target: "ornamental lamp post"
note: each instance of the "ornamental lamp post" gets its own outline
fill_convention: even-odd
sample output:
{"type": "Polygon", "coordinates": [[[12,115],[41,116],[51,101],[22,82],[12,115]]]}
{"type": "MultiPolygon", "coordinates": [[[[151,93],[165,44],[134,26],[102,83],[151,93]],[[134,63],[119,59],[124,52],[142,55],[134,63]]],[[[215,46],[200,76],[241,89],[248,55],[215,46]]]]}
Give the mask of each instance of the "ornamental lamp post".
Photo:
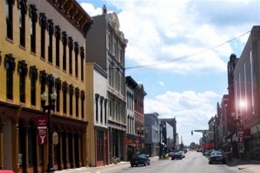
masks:
{"type": "MultiPolygon", "coordinates": [[[[52,140],[51,119],[51,110],[54,111],[55,111],[55,102],[57,99],[57,94],[55,90],[56,89],[52,89],[52,93],[48,95],[44,92],[41,95],[41,99],[43,111],[44,115],[47,108],[48,114],[48,122],[47,126],[48,132],[48,161],[47,172],[53,172],[55,171],[53,167],[52,150],[52,140]],[[48,104],[49,105],[45,105],[45,103],[47,99],[48,96],[48,104]]],[[[51,87],[53,86],[49,85],[49,89],[53,88],[51,87]]]]}

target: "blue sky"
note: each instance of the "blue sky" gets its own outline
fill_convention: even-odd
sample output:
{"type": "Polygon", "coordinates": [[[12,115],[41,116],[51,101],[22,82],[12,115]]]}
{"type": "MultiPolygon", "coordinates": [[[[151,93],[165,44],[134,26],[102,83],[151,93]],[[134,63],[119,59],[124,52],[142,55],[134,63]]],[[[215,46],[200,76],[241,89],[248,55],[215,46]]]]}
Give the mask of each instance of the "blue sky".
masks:
{"type": "Polygon", "coordinates": [[[239,57],[248,38],[249,32],[253,26],[260,24],[260,1],[256,0],[165,0],[77,0],[90,16],[100,15],[102,12],[101,8],[105,4],[110,12],[117,12],[120,23],[120,30],[124,33],[125,37],[129,41],[126,50],[126,75],[134,78],[136,82],[143,84],[147,95],[145,98],[145,113],[157,112],[161,118],[171,118],[175,117],[177,121],[177,130],[185,145],[189,145],[192,141],[198,143],[201,133],[195,133],[191,137],[191,130],[202,129],[208,129],[208,122],[211,117],[215,116],[217,102],[221,102],[222,95],[227,93],[227,63],[231,54],[234,53],[239,57]],[[145,66],[141,68],[133,68],[131,67],[145,66]]]}

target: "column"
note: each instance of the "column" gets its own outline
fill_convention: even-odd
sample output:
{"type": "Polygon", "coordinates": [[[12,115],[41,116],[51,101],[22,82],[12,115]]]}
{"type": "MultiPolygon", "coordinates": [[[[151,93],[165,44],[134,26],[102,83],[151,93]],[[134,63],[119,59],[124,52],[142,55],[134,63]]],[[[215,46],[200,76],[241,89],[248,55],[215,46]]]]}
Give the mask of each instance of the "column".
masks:
{"type": "Polygon", "coordinates": [[[75,167],[75,133],[73,132],[71,133],[72,147],[72,152],[73,150],[72,155],[72,161],[71,166],[74,167],[75,167]]]}
{"type": "Polygon", "coordinates": [[[59,136],[60,150],[60,157],[59,155],[60,159],[60,165],[61,169],[64,169],[63,156],[62,148],[64,147],[62,147],[63,143],[62,136],[62,132],[63,131],[59,132],[59,136]]]}
{"type": "Polygon", "coordinates": [[[12,149],[13,149],[12,157],[13,161],[12,159],[13,171],[15,172],[19,172],[19,127],[18,123],[12,123],[12,131],[13,141],[12,141],[14,145],[13,145],[12,149]]]}

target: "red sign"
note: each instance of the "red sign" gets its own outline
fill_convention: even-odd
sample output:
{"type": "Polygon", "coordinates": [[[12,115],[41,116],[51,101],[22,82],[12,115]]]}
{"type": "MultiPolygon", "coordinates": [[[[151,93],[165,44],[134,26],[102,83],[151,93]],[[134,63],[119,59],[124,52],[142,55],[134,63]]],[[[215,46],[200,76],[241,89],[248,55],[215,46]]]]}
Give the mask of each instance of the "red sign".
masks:
{"type": "Polygon", "coordinates": [[[38,144],[41,145],[47,145],[47,128],[45,127],[38,127],[38,133],[37,131],[38,135],[37,134],[38,137],[38,144]]]}
{"type": "Polygon", "coordinates": [[[47,116],[38,116],[37,119],[37,126],[40,127],[47,127],[47,116]]]}
{"type": "Polygon", "coordinates": [[[40,145],[47,145],[47,116],[38,116],[37,119],[37,125],[38,129],[37,133],[38,143],[40,145]]]}

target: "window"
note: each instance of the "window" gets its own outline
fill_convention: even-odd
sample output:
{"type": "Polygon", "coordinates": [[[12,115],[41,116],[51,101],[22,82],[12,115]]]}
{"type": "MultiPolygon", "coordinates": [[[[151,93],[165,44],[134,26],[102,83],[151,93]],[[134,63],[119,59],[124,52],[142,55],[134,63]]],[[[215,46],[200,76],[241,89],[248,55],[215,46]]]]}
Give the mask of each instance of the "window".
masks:
{"type": "Polygon", "coordinates": [[[37,15],[37,11],[36,6],[31,4],[30,7],[30,38],[31,42],[30,44],[31,52],[36,53],[36,29],[37,15]]]}
{"type": "Polygon", "coordinates": [[[67,112],[67,94],[68,86],[67,82],[63,82],[62,86],[63,92],[63,113],[66,114],[67,112]]]}
{"type": "Polygon", "coordinates": [[[98,103],[99,98],[99,94],[96,94],[95,97],[95,112],[96,122],[100,121],[99,120],[99,110],[98,112],[99,108],[98,110],[99,106],[99,101],[98,103]]]}
{"type": "Polygon", "coordinates": [[[103,103],[104,97],[101,97],[100,102],[100,122],[102,125],[103,121],[103,103]]]}
{"type": "Polygon", "coordinates": [[[8,99],[12,100],[13,98],[13,73],[15,66],[15,61],[14,57],[10,54],[8,54],[7,56],[6,54],[5,60],[6,76],[6,93],[7,99],[8,99]]]}
{"type": "Polygon", "coordinates": [[[79,89],[78,86],[75,90],[76,104],[76,117],[80,116],[79,115],[79,89]]]}
{"type": "MultiPolygon", "coordinates": [[[[46,78],[47,74],[46,74],[45,70],[41,70],[43,71],[40,71],[40,80],[41,86],[40,95],[44,93],[45,92],[46,78]]],[[[42,108],[44,106],[44,102],[42,100],[41,105],[42,108]]]]}
{"type": "Polygon", "coordinates": [[[40,30],[41,34],[40,36],[41,38],[40,40],[41,44],[41,58],[45,59],[45,30],[47,26],[47,19],[45,15],[45,13],[40,13],[40,20],[41,32],[40,30]]]}
{"type": "Polygon", "coordinates": [[[30,87],[31,85],[30,90],[31,105],[36,106],[36,83],[38,74],[36,66],[31,66],[30,69],[30,74],[31,82],[30,87]]]}
{"type": "Polygon", "coordinates": [[[14,1],[12,0],[6,0],[6,35],[8,39],[12,40],[13,38],[13,7],[14,1]]]}
{"type": "Polygon", "coordinates": [[[53,51],[53,42],[52,44],[53,38],[53,34],[54,30],[53,26],[53,22],[50,18],[48,21],[49,36],[48,52],[48,62],[51,63],[53,62],[52,49],[53,51]]]}
{"type": "Polygon", "coordinates": [[[60,93],[61,89],[61,81],[58,77],[55,81],[55,86],[57,95],[56,106],[56,111],[59,112],[60,112],[60,95],[61,91],[60,93]]]}
{"type": "Polygon", "coordinates": [[[84,49],[82,46],[80,49],[81,63],[81,80],[84,81],[84,49]]]}
{"type": "Polygon", "coordinates": [[[26,89],[26,81],[27,69],[27,65],[23,59],[22,61],[20,61],[19,60],[18,65],[19,79],[20,77],[19,84],[20,100],[20,102],[25,103],[26,89]]]}
{"type": "Polygon", "coordinates": [[[75,75],[77,79],[78,77],[78,55],[79,49],[78,44],[76,41],[75,43],[74,49],[75,53],[75,75]]]}
{"type": "Polygon", "coordinates": [[[63,69],[65,72],[67,68],[66,67],[67,62],[66,64],[67,51],[66,53],[67,49],[66,51],[67,43],[67,36],[66,32],[62,32],[62,36],[63,48],[63,69]]]}
{"type": "Polygon", "coordinates": [[[23,47],[25,47],[25,15],[27,10],[26,1],[27,0],[20,0],[19,3],[19,23],[20,39],[20,45],[23,47]]]}
{"type": "Polygon", "coordinates": [[[85,102],[84,103],[85,99],[85,93],[82,89],[81,94],[81,118],[84,119],[84,112],[85,104],[84,106],[85,102]]]}
{"type": "Polygon", "coordinates": [[[69,112],[72,117],[73,113],[73,97],[74,89],[73,85],[70,85],[69,88],[69,100],[70,104],[69,102],[69,108],[70,112],[69,112]]]}
{"type": "Polygon", "coordinates": [[[55,26],[55,30],[56,42],[56,66],[59,67],[60,67],[60,38],[61,37],[60,33],[61,35],[60,31],[60,27],[59,26],[55,26]]]}
{"type": "Polygon", "coordinates": [[[69,37],[69,44],[68,42],[69,46],[69,74],[72,74],[72,55],[73,45],[73,41],[72,37],[69,37]]]}

